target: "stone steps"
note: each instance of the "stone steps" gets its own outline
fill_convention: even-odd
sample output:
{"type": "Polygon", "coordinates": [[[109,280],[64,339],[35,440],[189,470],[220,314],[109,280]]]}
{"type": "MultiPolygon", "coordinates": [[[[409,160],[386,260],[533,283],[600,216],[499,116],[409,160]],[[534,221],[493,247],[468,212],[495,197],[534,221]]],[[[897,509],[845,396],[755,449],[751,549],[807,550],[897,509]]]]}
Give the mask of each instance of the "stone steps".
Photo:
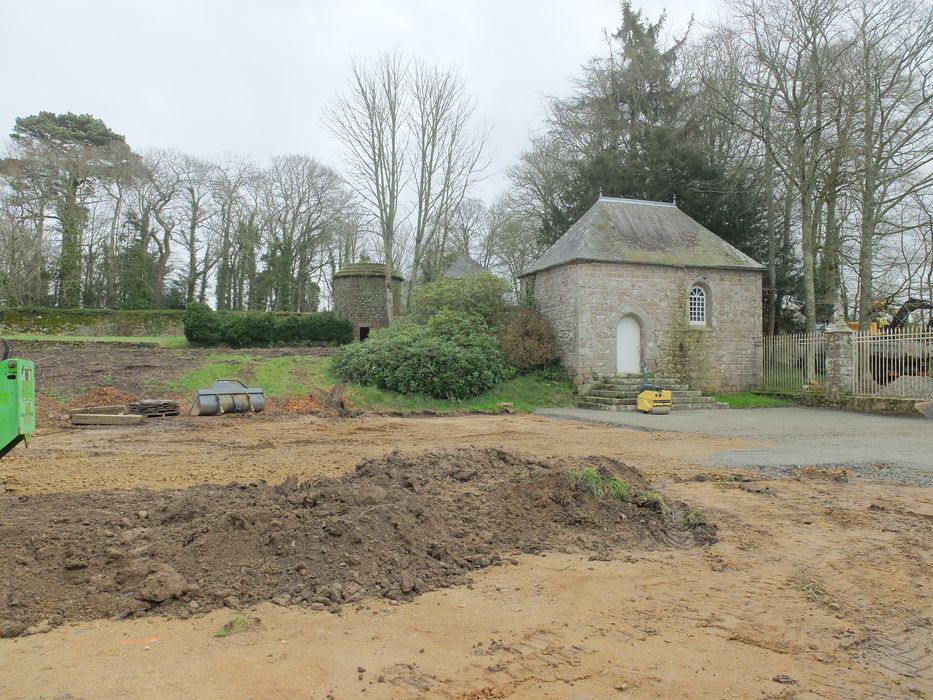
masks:
{"type": "MultiPolygon", "coordinates": [[[[615,375],[601,378],[587,389],[583,395],[579,396],[576,402],[576,407],[610,411],[625,411],[636,410],[637,396],[640,392],[643,379],[641,375],[615,375]]],[[[728,408],[728,404],[717,402],[713,396],[707,396],[672,377],[649,375],[648,381],[672,392],[672,410],[728,408]]]]}
{"type": "MultiPolygon", "coordinates": [[[[635,405],[610,405],[589,403],[581,399],[577,401],[576,407],[581,408],[614,412],[625,412],[637,410],[635,405]]],[[[712,403],[694,404],[680,404],[672,403],[672,410],[720,409],[728,408],[728,404],[714,401],[712,403]]]]}
{"type": "MultiPolygon", "coordinates": [[[[591,389],[586,392],[586,396],[595,397],[615,398],[624,393],[631,396],[626,396],[633,398],[640,392],[640,388],[630,389],[622,391],[606,389],[591,389]]],[[[671,389],[673,399],[686,399],[703,396],[701,392],[697,390],[681,389],[671,389]]],[[[666,390],[668,387],[662,385],[666,390]]]]}
{"type": "MultiPolygon", "coordinates": [[[[597,397],[586,395],[579,397],[578,402],[582,401],[588,403],[609,406],[634,405],[638,402],[636,397],[597,397]]],[[[685,405],[707,405],[716,403],[715,397],[697,396],[678,400],[672,396],[672,406],[685,405]]]]}

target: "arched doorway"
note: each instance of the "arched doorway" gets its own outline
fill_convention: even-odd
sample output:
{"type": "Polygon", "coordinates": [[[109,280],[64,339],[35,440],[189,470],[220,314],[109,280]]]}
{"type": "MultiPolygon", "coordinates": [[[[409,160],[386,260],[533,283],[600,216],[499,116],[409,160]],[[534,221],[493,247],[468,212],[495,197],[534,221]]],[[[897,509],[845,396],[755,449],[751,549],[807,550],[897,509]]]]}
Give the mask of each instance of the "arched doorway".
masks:
{"type": "Polygon", "coordinates": [[[633,315],[627,315],[622,317],[617,326],[617,373],[640,373],[641,355],[641,325],[633,315]]]}

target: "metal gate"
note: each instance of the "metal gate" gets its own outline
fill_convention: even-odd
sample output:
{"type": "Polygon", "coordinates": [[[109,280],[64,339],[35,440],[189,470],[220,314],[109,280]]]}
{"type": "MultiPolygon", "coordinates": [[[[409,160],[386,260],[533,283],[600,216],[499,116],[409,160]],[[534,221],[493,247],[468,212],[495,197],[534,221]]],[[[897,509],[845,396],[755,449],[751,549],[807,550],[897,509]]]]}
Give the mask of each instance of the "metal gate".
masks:
{"type": "Polygon", "coordinates": [[[762,387],[764,391],[778,393],[800,393],[808,385],[821,384],[825,374],[826,340],[822,333],[792,334],[765,337],[763,343],[763,360],[762,387]]]}

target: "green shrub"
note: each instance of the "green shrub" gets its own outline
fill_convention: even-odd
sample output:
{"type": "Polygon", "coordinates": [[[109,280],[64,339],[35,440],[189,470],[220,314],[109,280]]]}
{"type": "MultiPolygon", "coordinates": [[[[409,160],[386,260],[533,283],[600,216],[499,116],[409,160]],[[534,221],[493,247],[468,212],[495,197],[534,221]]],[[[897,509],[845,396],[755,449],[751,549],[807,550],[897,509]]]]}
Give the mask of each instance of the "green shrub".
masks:
{"type": "Polygon", "coordinates": [[[426,394],[436,398],[461,399],[480,394],[509,377],[509,371],[503,364],[495,338],[483,334],[459,336],[466,339],[464,345],[453,338],[458,335],[451,318],[433,328],[404,322],[377,332],[364,343],[354,344],[341,348],[333,358],[333,370],[341,379],[407,394],[426,394]]]}
{"type": "Polygon", "coordinates": [[[494,335],[486,321],[478,315],[448,310],[443,310],[430,318],[426,325],[428,333],[433,336],[443,338],[462,346],[484,349],[494,352],[501,352],[495,340],[494,335]]]}
{"type": "Polygon", "coordinates": [[[415,321],[424,323],[434,316],[443,311],[471,314],[486,320],[489,325],[496,326],[507,307],[504,298],[509,289],[507,283],[499,278],[487,273],[463,279],[444,278],[421,285],[414,290],[408,312],[415,321]]]}
{"type": "Polygon", "coordinates": [[[526,306],[521,306],[507,315],[499,332],[499,338],[506,363],[520,370],[531,370],[545,367],[555,362],[558,358],[558,350],[555,335],[549,323],[533,308],[526,306]]]}
{"type": "Polygon", "coordinates": [[[505,363],[496,329],[506,310],[504,296],[508,288],[505,282],[491,275],[486,274],[466,279],[444,279],[422,285],[415,290],[408,314],[390,327],[374,333],[363,343],[342,348],[334,357],[332,368],[341,379],[407,394],[423,394],[442,399],[462,399],[480,394],[514,375],[514,369],[505,363]]]}
{"type": "Polygon", "coordinates": [[[215,345],[223,341],[224,334],[223,323],[219,315],[205,304],[195,302],[188,305],[183,320],[184,335],[189,342],[207,345],[215,345]]]}
{"type": "Polygon", "coordinates": [[[352,323],[330,311],[302,316],[284,315],[262,312],[228,312],[218,313],[203,304],[194,303],[189,305],[184,318],[184,333],[189,342],[207,345],[222,343],[237,347],[274,344],[283,345],[301,345],[344,344],[352,341],[352,323]]]}

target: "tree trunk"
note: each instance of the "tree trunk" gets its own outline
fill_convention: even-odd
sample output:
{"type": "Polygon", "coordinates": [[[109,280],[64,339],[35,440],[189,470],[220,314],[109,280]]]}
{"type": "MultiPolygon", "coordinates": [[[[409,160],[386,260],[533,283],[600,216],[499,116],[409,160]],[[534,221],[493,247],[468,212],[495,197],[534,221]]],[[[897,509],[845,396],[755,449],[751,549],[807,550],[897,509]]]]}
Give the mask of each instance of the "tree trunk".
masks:
{"type": "Polygon", "coordinates": [[[83,227],[83,211],[77,200],[77,192],[81,182],[76,179],[69,179],[65,188],[65,199],[60,205],[59,216],[62,228],[62,237],[59,279],[59,304],[67,308],[76,308],[80,306],[81,280],[81,231],[83,227]]]}
{"type": "Polygon", "coordinates": [[[394,302],[392,285],[393,277],[393,241],[391,236],[384,237],[385,267],[386,301],[386,314],[388,323],[391,325],[394,319],[394,302]]]}
{"type": "Polygon", "coordinates": [[[34,273],[35,277],[33,298],[33,302],[37,305],[42,305],[48,292],[46,283],[44,277],[44,267],[43,252],[45,225],[45,203],[40,201],[38,209],[36,226],[37,238],[35,252],[35,266],[34,273]]]}
{"type": "Polygon", "coordinates": [[[766,308],[767,330],[768,335],[774,335],[776,316],[777,272],[777,220],[776,207],[774,199],[774,168],[772,156],[769,149],[766,154],[765,176],[767,180],[766,196],[768,200],[767,205],[767,227],[768,233],[767,256],[767,268],[768,282],[766,308]]]}
{"type": "Polygon", "coordinates": [[[200,210],[198,201],[192,195],[191,202],[191,216],[188,235],[188,247],[189,251],[188,272],[186,282],[186,303],[191,303],[195,298],[197,279],[197,228],[200,210]]]}

